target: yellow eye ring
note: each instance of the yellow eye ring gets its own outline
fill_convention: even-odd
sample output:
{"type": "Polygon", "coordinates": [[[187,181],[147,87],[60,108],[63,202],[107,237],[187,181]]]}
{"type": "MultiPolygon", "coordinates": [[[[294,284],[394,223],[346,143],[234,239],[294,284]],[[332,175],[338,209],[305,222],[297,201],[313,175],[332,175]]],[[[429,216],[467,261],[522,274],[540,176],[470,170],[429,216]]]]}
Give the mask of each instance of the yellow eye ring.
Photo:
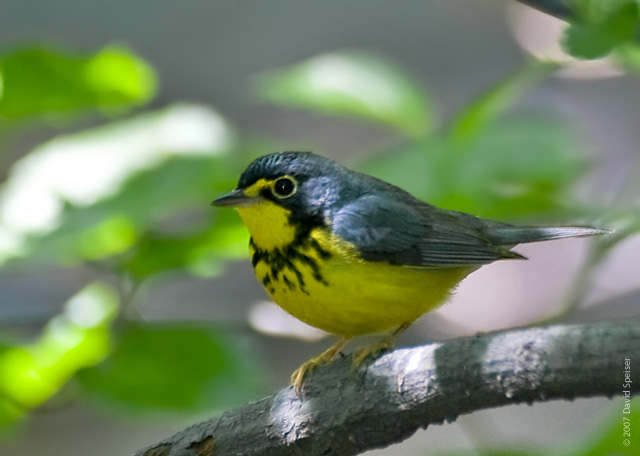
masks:
{"type": "Polygon", "coordinates": [[[295,193],[297,189],[297,185],[295,181],[291,178],[286,176],[277,179],[274,183],[272,189],[272,193],[277,197],[281,199],[287,198],[291,196],[295,193]]]}

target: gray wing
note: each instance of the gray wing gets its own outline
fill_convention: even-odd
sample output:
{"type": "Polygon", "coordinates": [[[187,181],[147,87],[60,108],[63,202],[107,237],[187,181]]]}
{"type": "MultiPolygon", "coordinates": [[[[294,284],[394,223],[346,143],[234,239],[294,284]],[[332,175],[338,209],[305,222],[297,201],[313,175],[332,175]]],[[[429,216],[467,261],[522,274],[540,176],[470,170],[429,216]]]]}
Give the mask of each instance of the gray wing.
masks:
{"type": "Polygon", "coordinates": [[[341,208],[333,217],[332,228],[337,235],[356,246],[365,260],[411,266],[436,267],[454,267],[486,264],[502,258],[516,258],[520,256],[494,244],[477,227],[466,223],[455,213],[440,210],[417,201],[412,203],[370,194],[363,196],[341,208]]]}

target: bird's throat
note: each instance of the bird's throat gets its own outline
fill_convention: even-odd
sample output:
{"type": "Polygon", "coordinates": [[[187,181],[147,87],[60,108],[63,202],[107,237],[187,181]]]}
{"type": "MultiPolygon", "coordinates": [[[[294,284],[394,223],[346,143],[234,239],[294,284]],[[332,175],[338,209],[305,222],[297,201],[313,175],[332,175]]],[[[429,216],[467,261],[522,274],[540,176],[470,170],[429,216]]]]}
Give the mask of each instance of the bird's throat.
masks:
{"type": "Polygon", "coordinates": [[[291,224],[290,219],[290,211],[269,201],[265,201],[246,207],[241,207],[237,208],[239,214],[249,231],[255,245],[263,250],[270,251],[274,249],[280,249],[291,244],[294,240],[297,232],[295,225],[291,224]]]}

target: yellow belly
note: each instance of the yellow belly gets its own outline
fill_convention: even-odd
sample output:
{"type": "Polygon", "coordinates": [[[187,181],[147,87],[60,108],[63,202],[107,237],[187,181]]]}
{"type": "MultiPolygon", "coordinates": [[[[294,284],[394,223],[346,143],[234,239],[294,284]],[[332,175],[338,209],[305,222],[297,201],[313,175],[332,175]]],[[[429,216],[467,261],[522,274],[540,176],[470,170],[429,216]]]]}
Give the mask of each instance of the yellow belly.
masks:
{"type": "Polygon", "coordinates": [[[350,245],[341,244],[321,230],[313,230],[312,237],[329,255],[323,258],[319,249],[305,246],[299,248],[300,257],[291,259],[274,274],[273,266],[264,261],[255,261],[256,275],[275,302],[292,315],[310,325],[335,334],[351,336],[381,332],[395,328],[404,323],[412,322],[426,312],[444,303],[457,283],[473,270],[472,268],[422,268],[367,262],[363,261],[350,245]]]}

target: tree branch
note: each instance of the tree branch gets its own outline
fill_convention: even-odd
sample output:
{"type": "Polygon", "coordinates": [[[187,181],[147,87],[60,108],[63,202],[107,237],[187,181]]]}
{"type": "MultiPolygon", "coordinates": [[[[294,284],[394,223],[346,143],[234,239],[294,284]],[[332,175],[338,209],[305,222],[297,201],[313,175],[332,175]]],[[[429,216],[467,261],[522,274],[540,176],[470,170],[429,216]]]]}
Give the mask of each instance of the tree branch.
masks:
{"type": "Polygon", "coordinates": [[[573,18],[573,13],[564,0],[516,0],[533,8],[562,20],[567,20],[573,18]]]}
{"type": "Polygon", "coordinates": [[[135,456],[187,456],[354,455],[369,449],[383,447],[407,438],[419,428],[454,420],[458,415],[501,405],[582,397],[622,395],[625,357],[635,366],[640,360],[640,319],[591,324],[522,329],[481,334],[412,348],[397,349],[364,366],[356,373],[350,372],[351,357],[340,359],[313,372],[304,385],[304,401],[300,401],[290,387],[264,398],[183,430],[167,440],[139,452],[135,456]]]}

